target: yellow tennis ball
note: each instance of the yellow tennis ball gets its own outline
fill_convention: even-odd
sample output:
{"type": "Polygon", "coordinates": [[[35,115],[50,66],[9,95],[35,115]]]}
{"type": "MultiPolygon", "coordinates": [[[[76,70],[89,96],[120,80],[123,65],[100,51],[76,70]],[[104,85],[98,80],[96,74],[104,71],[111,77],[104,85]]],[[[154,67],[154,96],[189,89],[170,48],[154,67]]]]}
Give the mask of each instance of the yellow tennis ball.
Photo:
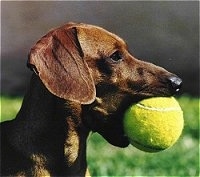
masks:
{"type": "Polygon", "coordinates": [[[183,113],[179,104],[174,97],[155,97],[153,98],[145,99],[131,106],[125,113],[123,122],[124,128],[125,133],[129,139],[130,143],[137,148],[144,151],[149,152],[157,152],[165,149],[173,145],[177,140],[181,134],[184,124],[183,113]]]}

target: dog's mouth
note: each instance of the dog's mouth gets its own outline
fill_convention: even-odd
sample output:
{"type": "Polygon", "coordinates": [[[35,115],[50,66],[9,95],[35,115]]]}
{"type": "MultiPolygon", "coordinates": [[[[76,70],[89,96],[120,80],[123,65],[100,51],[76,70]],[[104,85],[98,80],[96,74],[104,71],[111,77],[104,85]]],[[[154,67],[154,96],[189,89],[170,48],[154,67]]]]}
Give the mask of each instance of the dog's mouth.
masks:
{"type": "MultiPolygon", "coordinates": [[[[136,103],[146,98],[149,98],[146,96],[140,95],[134,96],[136,95],[129,95],[125,97],[118,103],[120,104],[115,104],[114,108],[112,110],[109,105],[108,107],[111,109],[107,109],[105,110],[109,110],[108,115],[103,115],[99,117],[96,117],[95,120],[96,126],[94,125],[94,121],[93,123],[94,127],[92,130],[92,131],[97,132],[102,136],[111,144],[118,147],[123,147],[121,148],[127,147],[130,143],[128,138],[125,134],[123,124],[123,118],[126,111],[131,105],[136,103]]],[[[110,98],[111,102],[110,102],[111,103],[115,102],[111,99],[110,98]]],[[[106,106],[106,104],[104,104],[104,109],[106,106]]],[[[109,100],[108,102],[108,99],[106,103],[109,103],[109,100]]]]}
{"type": "Polygon", "coordinates": [[[125,135],[123,125],[123,118],[126,111],[131,105],[140,101],[147,97],[141,96],[129,95],[125,97],[124,97],[117,95],[118,96],[108,97],[108,96],[104,99],[98,100],[98,97],[95,103],[86,107],[85,107],[87,111],[82,111],[85,112],[84,116],[84,124],[91,130],[98,133],[106,140],[111,144],[118,147],[127,147],[130,143],[128,137],[125,135]],[[89,109],[90,111],[87,110],[89,109]],[[90,112],[89,114],[87,113],[90,112]]]}
{"type": "Polygon", "coordinates": [[[110,96],[110,95],[103,98],[105,99],[100,99],[96,98],[96,102],[95,102],[91,105],[84,107],[84,109],[86,109],[84,116],[84,124],[91,130],[98,133],[106,140],[111,144],[118,147],[127,147],[130,143],[127,136],[125,135],[123,125],[123,119],[125,111],[129,108],[129,106],[136,102],[141,101],[142,97],[135,98],[137,97],[131,98],[133,97],[129,95],[125,97],[123,96],[125,95],[120,95],[110,96]],[[90,111],[87,110],[89,109],[90,111]]]}

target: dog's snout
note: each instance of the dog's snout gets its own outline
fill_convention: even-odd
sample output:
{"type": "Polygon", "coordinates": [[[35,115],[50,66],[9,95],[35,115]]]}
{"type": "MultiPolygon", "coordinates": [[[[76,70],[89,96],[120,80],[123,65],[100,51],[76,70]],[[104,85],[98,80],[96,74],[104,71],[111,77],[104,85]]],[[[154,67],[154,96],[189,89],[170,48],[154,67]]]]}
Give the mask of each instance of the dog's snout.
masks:
{"type": "Polygon", "coordinates": [[[179,77],[175,76],[171,76],[168,78],[170,90],[174,93],[175,93],[179,92],[182,85],[182,81],[179,77]]]}

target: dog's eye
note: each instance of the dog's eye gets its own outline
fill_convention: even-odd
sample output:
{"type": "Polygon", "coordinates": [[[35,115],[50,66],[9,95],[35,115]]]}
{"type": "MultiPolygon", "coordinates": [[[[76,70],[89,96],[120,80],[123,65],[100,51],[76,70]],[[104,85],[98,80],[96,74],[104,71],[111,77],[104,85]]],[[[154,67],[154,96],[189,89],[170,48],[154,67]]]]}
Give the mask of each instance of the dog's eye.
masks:
{"type": "Polygon", "coordinates": [[[115,51],[110,57],[111,60],[115,62],[118,62],[122,60],[122,55],[119,51],[115,51]]]}

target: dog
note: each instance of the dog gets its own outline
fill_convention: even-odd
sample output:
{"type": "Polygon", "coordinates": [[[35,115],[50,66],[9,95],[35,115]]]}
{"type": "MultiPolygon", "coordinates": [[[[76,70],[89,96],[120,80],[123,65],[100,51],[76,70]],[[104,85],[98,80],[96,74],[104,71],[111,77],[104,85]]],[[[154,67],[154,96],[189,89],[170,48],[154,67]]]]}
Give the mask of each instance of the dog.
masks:
{"type": "Polygon", "coordinates": [[[23,100],[22,106],[15,119],[11,121],[6,121],[1,124],[1,176],[83,176],[87,175],[86,148],[86,141],[90,132],[97,132],[101,135],[110,143],[115,146],[122,147],[127,147],[129,144],[129,140],[124,134],[122,122],[123,115],[125,111],[130,105],[148,97],[169,96],[176,94],[180,89],[183,81],[177,76],[158,66],[135,58],[129,53],[127,45],[120,37],[100,27],[92,25],[80,23],[69,23],[50,31],[44,36],[31,48],[28,59],[27,65],[33,72],[28,90],[23,100]]]}

